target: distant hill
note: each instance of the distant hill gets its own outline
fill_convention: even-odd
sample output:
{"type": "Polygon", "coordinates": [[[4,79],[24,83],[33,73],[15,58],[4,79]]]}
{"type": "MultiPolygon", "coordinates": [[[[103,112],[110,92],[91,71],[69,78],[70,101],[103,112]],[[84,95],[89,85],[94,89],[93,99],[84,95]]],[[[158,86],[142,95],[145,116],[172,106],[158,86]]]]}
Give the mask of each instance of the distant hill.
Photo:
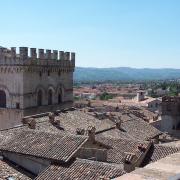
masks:
{"type": "Polygon", "coordinates": [[[139,69],[126,67],[110,68],[92,68],[76,67],[75,71],[74,76],[75,81],[104,81],[111,80],[109,81],[128,80],[158,80],[171,79],[175,79],[180,78],[180,69],[170,69],[166,68],[162,69],[153,69],[145,68],[139,69]]]}

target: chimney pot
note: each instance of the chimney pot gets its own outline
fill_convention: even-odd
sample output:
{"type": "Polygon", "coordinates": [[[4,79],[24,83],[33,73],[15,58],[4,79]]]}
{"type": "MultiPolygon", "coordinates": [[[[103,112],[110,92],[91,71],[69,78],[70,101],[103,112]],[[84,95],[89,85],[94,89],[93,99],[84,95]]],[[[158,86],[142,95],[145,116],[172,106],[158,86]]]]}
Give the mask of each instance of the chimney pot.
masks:
{"type": "Polygon", "coordinates": [[[77,128],[76,130],[76,134],[79,135],[84,135],[85,134],[85,130],[81,128],[77,128]]]}
{"type": "Polygon", "coordinates": [[[90,136],[89,137],[89,140],[93,142],[95,141],[95,133],[96,129],[95,126],[90,126],[87,128],[86,135],[90,136]]]}
{"type": "Polygon", "coordinates": [[[54,123],[55,121],[55,114],[54,113],[50,113],[48,114],[49,120],[50,123],[54,123]]]}
{"type": "Polygon", "coordinates": [[[119,120],[116,121],[116,125],[117,129],[121,129],[121,118],[119,116],[119,120]]]}

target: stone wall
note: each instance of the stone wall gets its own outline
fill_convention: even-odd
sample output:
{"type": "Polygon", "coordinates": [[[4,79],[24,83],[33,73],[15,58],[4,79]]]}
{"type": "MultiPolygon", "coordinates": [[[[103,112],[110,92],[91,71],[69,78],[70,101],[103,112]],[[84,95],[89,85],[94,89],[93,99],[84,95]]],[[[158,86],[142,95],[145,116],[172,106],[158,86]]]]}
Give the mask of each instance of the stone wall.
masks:
{"type": "Polygon", "coordinates": [[[102,149],[90,148],[86,148],[82,147],[84,148],[80,148],[80,150],[79,150],[77,155],[76,156],[83,159],[90,159],[92,160],[106,162],[107,160],[107,149],[102,149]]]}
{"type": "Polygon", "coordinates": [[[3,152],[3,156],[12,162],[16,163],[16,164],[34,174],[37,175],[44,170],[50,165],[50,162],[48,160],[42,159],[37,158],[28,156],[26,155],[22,155],[14,153],[8,152],[3,152]]]}
{"type": "Polygon", "coordinates": [[[5,129],[11,128],[15,126],[21,125],[22,124],[21,120],[23,117],[23,112],[20,110],[16,109],[12,109],[0,108],[0,130],[5,129]]]}
{"type": "Polygon", "coordinates": [[[179,125],[180,119],[180,117],[178,116],[163,115],[162,114],[161,127],[161,131],[163,131],[171,133],[175,130],[176,130],[178,125],[179,125]]]}
{"type": "MultiPolygon", "coordinates": [[[[73,98],[73,73],[75,65],[75,53],[60,51],[53,50],[53,51],[47,49],[45,53],[43,49],[39,49],[37,57],[36,48],[31,48],[29,56],[27,47],[20,47],[19,54],[16,53],[16,48],[7,49],[3,48],[0,48],[0,91],[5,92],[6,96],[6,107],[3,108],[6,109],[6,116],[3,110],[1,111],[3,115],[0,115],[0,128],[9,127],[13,125],[19,125],[20,119],[12,118],[14,110],[21,110],[21,116],[26,115],[32,115],[38,113],[57,110],[63,107],[64,102],[69,102],[69,107],[72,106],[73,98]],[[42,103],[38,104],[38,93],[40,90],[42,93],[42,103]],[[52,102],[48,104],[48,97],[51,90],[52,102]]],[[[14,116],[17,117],[16,113],[14,116]]]]}

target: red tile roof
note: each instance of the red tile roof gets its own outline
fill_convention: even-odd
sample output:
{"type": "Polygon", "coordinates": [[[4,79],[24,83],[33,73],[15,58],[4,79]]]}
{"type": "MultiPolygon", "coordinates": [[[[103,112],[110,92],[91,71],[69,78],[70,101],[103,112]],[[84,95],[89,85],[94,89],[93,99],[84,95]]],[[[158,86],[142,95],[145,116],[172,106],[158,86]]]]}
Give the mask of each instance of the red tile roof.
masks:
{"type": "Polygon", "coordinates": [[[78,159],[76,160],[70,164],[62,165],[52,165],[38,176],[36,180],[42,180],[40,179],[46,180],[50,180],[48,179],[55,180],[59,179],[68,180],[88,180],[99,179],[100,177],[109,178],[114,178],[122,175],[125,173],[122,168],[124,168],[122,166],[105,163],[101,162],[86,160],[80,159],[78,159]]]}
{"type": "Polygon", "coordinates": [[[67,162],[78,149],[79,148],[88,140],[88,136],[71,135],[63,133],[55,134],[37,131],[30,130],[28,131],[21,131],[4,143],[0,145],[0,150],[5,151],[18,153],[28,155],[44,158],[53,160],[57,160],[65,162],[67,162]]]}

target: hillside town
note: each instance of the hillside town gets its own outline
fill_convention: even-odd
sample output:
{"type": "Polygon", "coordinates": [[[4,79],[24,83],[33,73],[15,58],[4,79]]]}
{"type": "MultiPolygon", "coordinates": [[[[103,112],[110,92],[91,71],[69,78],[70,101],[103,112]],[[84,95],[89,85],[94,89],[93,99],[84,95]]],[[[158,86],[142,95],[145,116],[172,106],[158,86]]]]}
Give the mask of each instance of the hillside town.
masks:
{"type": "Polygon", "coordinates": [[[49,50],[30,48],[30,54],[27,47],[20,47],[18,54],[15,47],[9,48],[1,47],[0,50],[0,155],[0,179],[6,180],[27,179],[45,180],[70,179],[85,180],[98,179],[96,180],[123,179],[166,179],[177,176],[180,171],[180,97],[176,96],[161,96],[156,98],[149,96],[148,89],[143,88],[137,84],[130,84],[123,86],[108,84],[88,86],[73,87],[73,74],[75,66],[75,53],[53,50],[49,50]]]}

